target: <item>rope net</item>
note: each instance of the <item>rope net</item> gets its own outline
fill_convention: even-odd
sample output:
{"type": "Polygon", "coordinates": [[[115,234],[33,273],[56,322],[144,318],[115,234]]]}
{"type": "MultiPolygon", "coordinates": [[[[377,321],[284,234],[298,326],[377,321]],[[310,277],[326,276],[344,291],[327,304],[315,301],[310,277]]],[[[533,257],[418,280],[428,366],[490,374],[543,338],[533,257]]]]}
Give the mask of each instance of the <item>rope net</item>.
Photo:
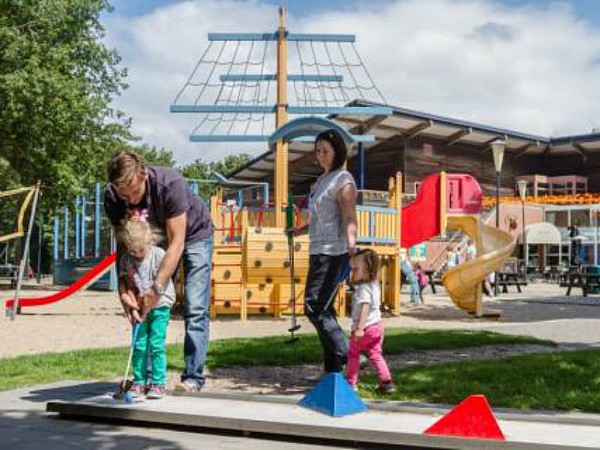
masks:
{"type": "MultiPolygon", "coordinates": [[[[277,41],[237,41],[211,41],[173,101],[173,105],[207,105],[244,107],[270,107],[276,104],[276,81],[273,76],[276,72],[277,41]]],[[[354,99],[371,100],[387,105],[386,100],[374,81],[359,54],[354,43],[311,41],[288,41],[288,74],[307,76],[332,76],[337,78],[328,80],[288,80],[288,105],[314,107],[343,107],[354,99]]],[[[262,112],[203,113],[200,121],[193,130],[192,135],[270,135],[275,129],[274,113],[262,112]]]]}

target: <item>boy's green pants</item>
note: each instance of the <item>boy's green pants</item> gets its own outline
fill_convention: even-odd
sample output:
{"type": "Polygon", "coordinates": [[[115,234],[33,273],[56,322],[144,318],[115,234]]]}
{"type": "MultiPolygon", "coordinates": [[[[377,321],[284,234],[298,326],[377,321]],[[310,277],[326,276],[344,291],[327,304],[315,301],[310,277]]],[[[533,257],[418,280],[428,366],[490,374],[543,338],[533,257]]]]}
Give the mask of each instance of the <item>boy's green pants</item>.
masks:
{"type": "Polygon", "coordinates": [[[147,385],[148,354],[150,357],[152,368],[152,375],[151,384],[166,384],[166,370],[167,366],[166,353],[166,334],[170,316],[170,309],[167,305],[159,308],[154,309],[147,314],[145,322],[141,323],[135,343],[132,359],[134,374],[134,382],[143,385],[147,385]]]}

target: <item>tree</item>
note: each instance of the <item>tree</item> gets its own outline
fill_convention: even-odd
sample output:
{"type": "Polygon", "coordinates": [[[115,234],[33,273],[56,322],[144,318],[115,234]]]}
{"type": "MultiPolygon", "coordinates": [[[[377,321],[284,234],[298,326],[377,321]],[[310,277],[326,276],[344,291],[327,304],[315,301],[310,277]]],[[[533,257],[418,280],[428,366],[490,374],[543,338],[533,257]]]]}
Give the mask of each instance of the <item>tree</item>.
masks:
{"type": "Polygon", "coordinates": [[[32,2],[19,0],[0,0],[0,171],[11,173],[10,177],[0,177],[0,190],[16,185],[33,185],[37,179],[42,179],[43,187],[42,208],[71,199],[81,187],[103,178],[106,160],[130,137],[128,129],[130,123],[123,113],[110,108],[111,99],[126,87],[124,81],[127,71],[118,67],[120,59],[116,51],[107,49],[101,41],[105,31],[99,21],[100,13],[111,8],[107,0],[37,0],[32,2]]]}
{"type": "Polygon", "coordinates": [[[162,148],[158,148],[154,146],[150,146],[147,144],[143,144],[140,146],[135,146],[137,147],[130,146],[129,149],[143,156],[145,160],[149,165],[165,167],[174,168],[176,164],[172,151],[162,148]]]}
{"type": "MultiPolygon", "coordinates": [[[[184,177],[189,179],[204,180],[213,180],[216,172],[222,175],[226,176],[250,161],[252,158],[247,153],[243,153],[236,155],[228,155],[223,160],[212,162],[205,162],[200,159],[196,160],[190,164],[179,168],[184,177]]],[[[208,183],[200,183],[199,188],[199,195],[207,200],[215,191],[215,185],[208,183]]]]}

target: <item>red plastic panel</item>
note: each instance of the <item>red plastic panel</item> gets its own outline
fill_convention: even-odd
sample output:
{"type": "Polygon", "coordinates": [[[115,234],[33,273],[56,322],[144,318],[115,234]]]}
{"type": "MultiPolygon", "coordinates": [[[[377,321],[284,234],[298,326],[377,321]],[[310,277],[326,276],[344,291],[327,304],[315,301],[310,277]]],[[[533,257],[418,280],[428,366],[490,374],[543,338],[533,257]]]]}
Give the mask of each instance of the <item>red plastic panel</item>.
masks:
{"type": "Polygon", "coordinates": [[[447,201],[447,214],[480,214],[482,209],[482,190],[477,180],[468,174],[446,174],[447,186],[446,191],[447,201]]]}
{"type": "MultiPolygon", "coordinates": [[[[46,297],[24,298],[19,299],[18,307],[30,307],[46,305],[54,303],[64,299],[69,296],[90,284],[90,282],[96,279],[107,271],[115,263],[116,257],[116,253],[113,253],[105,258],[77,281],[63,290],[46,297]]],[[[6,301],[6,308],[12,308],[14,299],[10,299],[6,301]]]]}

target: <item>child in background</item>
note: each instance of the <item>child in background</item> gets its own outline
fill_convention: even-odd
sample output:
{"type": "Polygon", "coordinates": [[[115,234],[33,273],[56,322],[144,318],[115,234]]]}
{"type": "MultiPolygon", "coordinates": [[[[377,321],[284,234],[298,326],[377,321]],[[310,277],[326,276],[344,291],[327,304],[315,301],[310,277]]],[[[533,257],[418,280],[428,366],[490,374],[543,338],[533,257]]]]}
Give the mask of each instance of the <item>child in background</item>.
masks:
{"type": "Polygon", "coordinates": [[[395,389],[389,369],[382,353],[382,346],[384,334],[380,308],[381,304],[381,287],[378,280],[378,275],[380,263],[377,254],[369,248],[358,252],[350,259],[350,267],[352,271],[352,282],[354,286],[354,292],[352,302],[352,323],[347,362],[347,379],[355,391],[358,381],[360,358],[360,353],[365,352],[378,373],[379,385],[376,391],[383,394],[393,393],[395,389]]]}
{"type": "Polygon", "coordinates": [[[423,270],[420,264],[416,262],[414,271],[420,288],[420,293],[419,291],[420,299],[422,304],[424,303],[422,291],[428,286],[429,282],[428,276],[427,275],[423,270]]]}
{"type": "Polygon", "coordinates": [[[175,292],[173,283],[170,279],[168,285],[163,288],[156,286],[155,278],[165,253],[163,249],[153,245],[153,235],[149,225],[142,216],[136,216],[124,222],[117,232],[117,238],[127,251],[120,257],[118,272],[123,284],[128,289],[120,295],[129,295],[140,304],[140,311],[135,311],[129,319],[134,324],[140,321],[140,326],[134,346],[132,361],[134,376],[134,383],[130,391],[136,401],[163,398],[165,391],[167,362],[166,357],[166,333],[170,316],[170,311],[175,299],[175,292]],[[144,294],[151,289],[165,292],[160,297],[156,305],[150,305],[145,302],[144,294]],[[147,369],[148,353],[152,364],[152,380],[147,380],[148,373],[147,369]]]}

